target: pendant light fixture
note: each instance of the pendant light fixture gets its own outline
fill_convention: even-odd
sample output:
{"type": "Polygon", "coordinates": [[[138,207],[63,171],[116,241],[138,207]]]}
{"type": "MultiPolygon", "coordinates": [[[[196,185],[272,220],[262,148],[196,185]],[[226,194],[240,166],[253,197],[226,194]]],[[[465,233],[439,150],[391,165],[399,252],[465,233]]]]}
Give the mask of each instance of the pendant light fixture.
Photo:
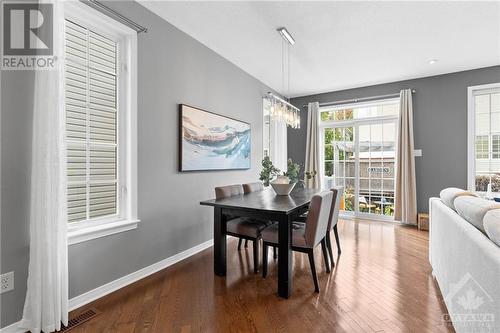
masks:
{"type": "MultiPolygon", "coordinates": [[[[271,117],[277,117],[282,119],[289,127],[297,129],[300,128],[300,109],[294,106],[284,99],[277,96],[270,92],[269,92],[267,97],[271,104],[270,113],[271,117]]],[[[296,43],[292,36],[285,27],[277,29],[283,39],[282,42],[282,87],[285,92],[285,47],[287,52],[287,78],[288,84],[287,91],[287,95],[290,96],[290,47],[296,43]]]]}

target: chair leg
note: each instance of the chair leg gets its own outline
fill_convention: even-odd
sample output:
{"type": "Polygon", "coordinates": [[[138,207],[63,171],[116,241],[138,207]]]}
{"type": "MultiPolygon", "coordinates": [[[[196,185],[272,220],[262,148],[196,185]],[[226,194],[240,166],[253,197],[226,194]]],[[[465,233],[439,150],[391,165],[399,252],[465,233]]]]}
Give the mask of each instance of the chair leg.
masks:
{"type": "Polygon", "coordinates": [[[328,273],[330,273],[330,267],[328,255],[329,257],[329,255],[327,251],[326,241],[325,237],[321,242],[321,244],[322,252],[325,264],[327,274],[328,273]]]}
{"type": "Polygon", "coordinates": [[[331,233],[327,232],[325,241],[329,254],[331,266],[332,269],[335,265],[335,261],[334,260],[332,247],[330,234],[331,233]]]}
{"type": "Polygon", "coordinates": [[[277,258],[277,250],[276,246],[273,246],[273,259],[276,260],[277,258]]]}
{"type": "Polygon", "coordinates": [[[248,248],[248,238],[247,240],[246,238],[244,247],[247,248],[248,248]]]}
{"type": "Polygon", "coordinates": [[[267,274],[268,258],[268,247],[266,243],[263,243],[263,259],[262,264],[263,262],[262,274],[263,278],[266,278],[267,274]]]}
{"type": "Polygon", "coordinates": [[[253,241],[253,248],[254,266],[254,273],[257,274],[259,269],[259,240],[257,239],[253,241]]]}
{"type": "Polygon", "coordinates": [[[312,275],[314,283],[316,293],[319,293],[319,287],[318,282],[315,265],[314,260],[314,253],[312,248],[308,253],[309,261],[312,275]]]}
{"type": "Polygon", "coordinates": [[[242,249],[241,248],[242,242],[242,238],[239,238],[238,245],[238,250],[242,249]]]}
{"type": "Polygon", "coordinates": [[[341,250],[339,238],[337,226],[337,223],[333,228],[336,240],[338,252],[338,254],[341,254],[341,250]]]}

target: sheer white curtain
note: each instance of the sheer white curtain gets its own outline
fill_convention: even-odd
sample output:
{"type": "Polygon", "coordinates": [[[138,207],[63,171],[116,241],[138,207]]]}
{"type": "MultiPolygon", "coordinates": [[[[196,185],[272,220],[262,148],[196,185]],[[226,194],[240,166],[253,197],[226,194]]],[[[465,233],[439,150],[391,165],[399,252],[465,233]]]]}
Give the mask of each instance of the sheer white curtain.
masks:
{"type": "Polygon", "coordinates": [[[285,122],[282,117],[274,116],[270,116],[270,136],[269,140],[270,148],[270,158],[273,163],[273,165],[282,171],[287,171],[287,127],[285,122]]]}
{"type": "Polygon", "coordinates": [[[316,171],[317,175],[311,179],[305,179],[306,187],[311,188],[321,188],[322,186],[320,158],[319,133],[319,102],[308,103],[308,118],[307,125],[306,148],[305,165],[304,170],[309,172],[316,171]]]}
{"type": "Polygon", "coordinates": [[[67,210],[66,195],[67,191],[66,168],[65,119],[64,107],[63,74],[64,56],[63,52],[64,22],[63,4],[55,0],[54,5],[54,52],[57,58],[54,70],[38,70],[35,74],[34,104],[33,111],[30,222],[30,255],[27,286],[27,293],[24,306],[23,317],[19,327],[29,330],[34,333],[55,331],[61,329],[61,323],[67,326],[68,316],[68,297],[67,226],[67,210]]]}
{"type": "Polygon", "coordinates": [[[410,89],[400,91],[400,112],[398,128],[397,149],[395,203],[395,220],[407,224],[416,224],[417,220],[416,180],[415,175],[414,143],[413,126],[413,118],[412,93],[410,89]]]}

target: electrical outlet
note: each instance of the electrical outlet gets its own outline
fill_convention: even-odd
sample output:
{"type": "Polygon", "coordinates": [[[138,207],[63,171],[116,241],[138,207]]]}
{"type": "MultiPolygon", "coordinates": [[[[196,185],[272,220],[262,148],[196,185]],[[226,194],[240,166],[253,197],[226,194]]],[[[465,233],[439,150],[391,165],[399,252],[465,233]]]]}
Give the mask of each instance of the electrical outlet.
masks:
{"type": "Polygon", "coordinates": [[[0,277],[0,293],[2,293],[10,291],[14,289],[14,272],[7,272],[9,273],[2,274],[0,277]]]}

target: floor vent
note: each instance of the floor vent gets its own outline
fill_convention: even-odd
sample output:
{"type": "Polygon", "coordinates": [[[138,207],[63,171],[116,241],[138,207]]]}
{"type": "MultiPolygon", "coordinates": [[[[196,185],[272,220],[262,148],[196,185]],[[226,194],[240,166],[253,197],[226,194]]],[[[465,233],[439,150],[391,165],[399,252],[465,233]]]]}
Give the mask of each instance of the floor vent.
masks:
{"type": "Polygon", "coordinates": [[[94,308],[91,308],[81,313],[77,316],[73,318],[68,321],[68,326],[62,328],[59,332],[66,332],[92,319],[101,313],[100,311],[94,308]]]}

